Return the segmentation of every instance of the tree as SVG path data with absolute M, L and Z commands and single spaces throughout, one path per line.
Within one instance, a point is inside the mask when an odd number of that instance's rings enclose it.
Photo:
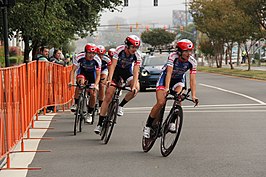
M 145 31 L 141 33 L 141 38 L 143 42 L 151 45 L 155 47 L 162 45 L 164 45 L 172 43 L 175 39 L 176 34 L 166 31 L 163 29 L 162 29 L 159 28 L 148 31 Z
M 227 48 L 227 51 L 229 51 L 229 57 L 231 61 L 232 47 L 236 43 L 244 43 L 251 38 L 258 38 L 261 34 L 258 23 L 254 23 L 251 17 L 247 15 L 244 11 L 238 8 L 234 0 L 194 0 L 190 5 L 192 15 L 194 19 L 195 24 L 198 30 L 206 34 L 209 38 L 215 45 L 215 53 L 216 57 L 219 56 L 217 61 L 221 63 L 222 57 L 224 52 L 224 48 Z M 231 64 L 231 68 L 233 69 L 232 61 Z M 219 67 L 221 65 L 216 65 Z M 247 4 L 244 6 L 247 7 Z
M 15 31 L 21 35 L 25 43 L 24 60 L 27 61 L 29 57 L 29 52 L 33 49 L 33 56 L 40 45 L 48 45 L 56 47 L 61 47 L 61 44 L 73 38 L 75 34 L 81 37 L 86 36 L 97 30 L 100 17 L 99 13 L 104 9 L 112 10 L 116 10 L 116 6 L 121 4 L 121 0 L 108 0 L 104 1 L 98 0 L 66 0 L 62 1 L 58 0 L 32 0 L 28 1 L 22 0 L 17 0 L 15 6 L 9 9 L 9 14 L 8 18 L 9 22 L 10 36 L 15 35 L 11 32 Z

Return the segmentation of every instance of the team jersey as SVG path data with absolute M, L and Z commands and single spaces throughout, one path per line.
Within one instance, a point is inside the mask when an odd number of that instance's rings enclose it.
M 173 71 L 172 74 L 171 79 L 179 79 L 183 78 L 184 75 L 187 70 L 190 70 L 190 74 L 196 74 L 197 62 L 191 55 L 188 61 L 184 62 L 180 61 L 179 58 L 178 54 L 175 52 L 174 52 L 170 54 L 168 58 L 167 63 L 163 69 L 163 72 L 167 72 L 166 70 L 167 66 L 173 67 Z
M 106 69 L 107 69 L 107 67 L 111 65 L 111 59 L 106 55 L 104 55 L 101 62 L 102 62 L 101 69 L 102 71 Z
M 126 46 L 124 45 L 122 45 L 117 47 L 113 57 L 114 60 L 118 60 L 117 63 L 117 67 L 123 69 L 125 68 L 126 69 L 132 68 L 132 64 L 135 63 L 134 65 L 140 65 L 141 61 L 142 61 L 141 56 L 139 52 L 140 51 L 137 51 L 133 54 L 127 57 L 125 52 L 125 48 Z
M 83 53 L 79 53 L 75 58 L 74 57 L 73 64 L 79 67 L 79 70 L 81 70 L 81 72 L 93 72 L 97 70 L 101 70 L 101 60 L 98 55 L 95 55 L 93 59 L 94 60 L 86 60 L 85 55 L 85 53 L 81 52 Z

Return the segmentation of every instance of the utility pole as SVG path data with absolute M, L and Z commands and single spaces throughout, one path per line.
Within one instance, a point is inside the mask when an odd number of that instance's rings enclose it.
M 188 4 L 187 0 L 185 0 L 185 27 L 187 27 L 188 23 Z

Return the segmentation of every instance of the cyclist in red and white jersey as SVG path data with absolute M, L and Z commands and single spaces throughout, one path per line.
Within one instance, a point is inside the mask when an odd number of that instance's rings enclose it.
M 169 89 L 178 93 L 180 92 L 185 85 L 185 73 L 190 69 L 190 85 L 193 102 L 197 99 L 196 96 L 196 72 L 197 62 L 191 55 L 194 48 L 193 44 L 190 40 L 184 39 L 177 42 L 176 47 L 177 47 L 177 51 L 170 54 L 168 58 L 167 63 L 164 68 L 159 79 L 158 80 L 156 88 L 156 94 L 157 102 L 153 107 L 150 113 L 145 126 L 143 132 L 145 138 L 150 138 L 150 132 L 153 122 L 159 115 L 161 109 L 164 105 L 166 100 L 165 98 L 169 91 Z M 170 131 L 175 132 L 175 127 L 176 129 L 175 123 L 170 123 L 169 128 Z
M 89 89 L 90 95 L 89 105 L 88 109 L 88 113 L 85 119 L 86 124 L 87 123 L 92 123 L 92 112 L 94 109 L 96 101 L 96 91 L 98 90 L 99 80 L 100 82 L 101 64 L 101 60 L 98 55 L 96 55 L 97 46 L 95 44 L 89 43 L 85 45 L 85 52 L 83 52 L 79 54 L 74 58 L 72 71 L 70 72 L 70 76 L 71 80 L 70 84 L 74 84 L 74 75 L 76 70 L 77 70 L 77 74 L 76 81 L 83 86 L 86 80 L 88 85 L 90 85 L 90 88 L 96 88 L 94 89 Z M 75 100 L 75 104 L 71 106 L 71 111 L 76 112 L 79 95 L 79 89 L 77 88 L 76 87 L 74 96 Z
M 107 84 L 110 85 L 110 82 L 118 83 L 121 78 L 129 85 L 132 91 L 127 93 L 125 97 L 119 105 L 117 114 L 122 117 L 123 113 L 123 106 L 129 101 L 136 96 L 139 89 L 138 74 L 141 61 L 141 55 L 137 50 L 140 45 L 140 38 L 135 35 L 131 35 L 125 38 L 125 44 L 117 47 L 113 57 L 111 66 L 110 67 L 110 71 L 107 80 Z M 105 97 L 101 107 L 99 119 L 97 127 L 94 129 L 95 133 L 100 134 L 102 127 L 102 123 L 107 113 L 108 106 L 111 101 L 114 94 L 116 88 L 112 86 L 108 86 L 107 88 Z
M 99 57 L 100 58 L 102 63 L 101 68 L 101 74 L 100 78 L 101 82 L 99 84 L 99 97 L 98 95 L 99 103 L 99 107 L 101 107 L 105 94 L 106 82 L 107 77 L 109 68 L 111 64 L 111 59 L 107 56 L 109 55 L 105 55 L 106 51 L 105 47 L 102 45 L 98 45 L 97 48 L 97 53 Z

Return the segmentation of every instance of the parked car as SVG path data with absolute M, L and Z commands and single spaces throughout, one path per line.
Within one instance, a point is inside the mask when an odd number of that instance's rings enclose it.
M 168 54 L 160 54 L 154 53 L 153 55 L 149 55 L 144 58 L 141 66 L 140 69 L 139 79 L 140 83 L 140 90 L 145 92 L 146 88 L 155 88 L 156 86 L 157 81 L 159 78 L 162 71 L 163 66 L 166 64 L 168 56 Z

